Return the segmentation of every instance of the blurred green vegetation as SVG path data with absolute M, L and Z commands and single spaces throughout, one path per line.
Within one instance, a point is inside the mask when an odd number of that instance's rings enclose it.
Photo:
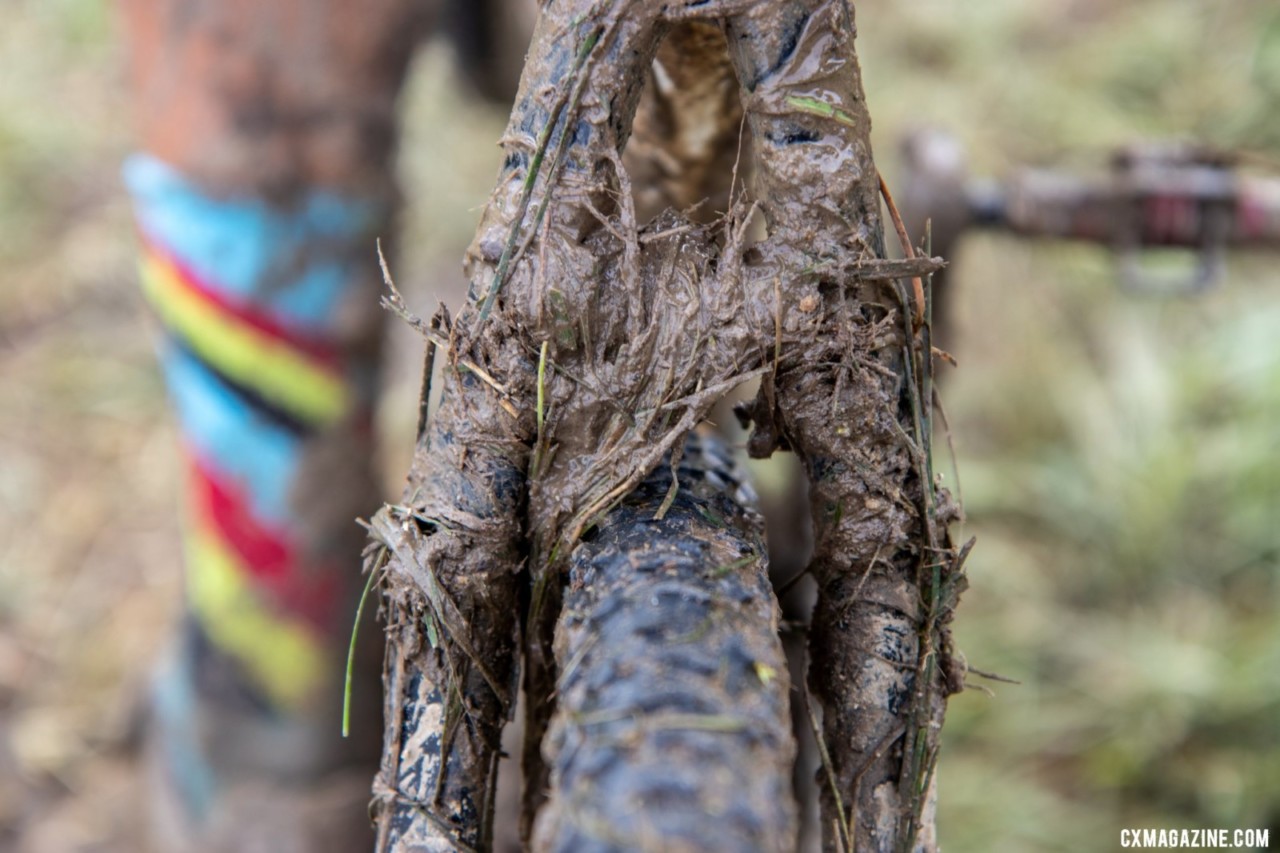
M 971 664 L 1022 680 L 953 699 L 941 765 L 941 837 L 947 851 L 1114 849 L 1120 827 L 1268 826 L 1280 838 L 1280 258 L 1232 256 L 1229 277 L 1217 291 L 1195 300 L 1134 299 L 1118 292 L 1111 260 L 1103 250 L 978 235 L 966 240 L 955 259 L 958 369 L 944 385 L 968 516 L 965 533 L 979 536 L 956 635 Z M 18 763 L 51 772 L 74 790 L 83 744 L 102 734 L 104 698 L 145 669 L 176 590 L 170 496 L 178 489 L 160 384 L 151 365 L 131 272 L 132 232 L 117 174 L 130 132 L 108 7 L 95 0 L 18 0 L 0 7 L 0 618 L 0 723 L 27 733 Z M 900 130 L 923 122 L 945 127 L 966 142 L 974 172 L 998 175 L 1021 163 L 1102 166 L 1109 147 L 1139 138 L 1190 137 L 1246 151 L 1280 173 L 1280 11 L 1271 0 L 973 0 L 859 4 L 860 49 L 881 158 L 892 183 L 894 144 Z M 398 275 L 421 311 L 429 310 L 427 291 L 458 280 L 457 264 L 496 169 L 501 116 L 474 111 L 435 48 L 424 56 L 406 96 L 406 224 Z M 401 439 L 412 430 L 417 353 L 410 338 L 382 416 Z M 10 662 L 38 647 L 39 674 Z
M 961 243 L 952 280 L 959 314 L 954 350 L 962 364 L 945 385 L 970 533 L 979 538 L 969 565 L 972 583 L 957 617 L 957 639 L 972 665 L 1019 679 L 1023 685 L 990 684 L 994 698 L 975 691 L 953 698 L 940 763 L 940 835 L 949 851 L 1117 849 L 1120 827 L 1267 827 L 1280 836 L 1280 339 L 1280 267 L 1275 256 L 1232 256 L 1229 276 L 1219 289 L 1199 299 L 1134 298 L 1118 291 L 1112 258 L 1102 249 L 975 235 Z M 1238 150 L 1280 172 L 1280 8 L 1269 2 L 1046 0 L 1034 3 L 987 0 L 925 3 L 860 5 L 860 47 L 878 149 L 888 171 L 900 129 L 923 123 L 942 126 L 964 139 L 975 173 L 1000 176 L 1021 163 L 1104 169 L 1108 148 L 1139 139 L 1188 138 Z

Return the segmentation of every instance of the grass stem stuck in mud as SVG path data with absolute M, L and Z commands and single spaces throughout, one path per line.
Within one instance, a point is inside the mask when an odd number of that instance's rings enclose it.
M 355 665 L 357 638 L 361 621 L 363 617 L 365 605 L 371 590 L 375 586 L 382 563 L 385 558 L 385 551 L 380 551 L 373 561 L 374 569 L 369 571 L 356 608 L 356 613 L 349 640 L 344 677 L 342 720 L 342 737 L 347 738 L 350 734 L 351 706 L 353 676 Z

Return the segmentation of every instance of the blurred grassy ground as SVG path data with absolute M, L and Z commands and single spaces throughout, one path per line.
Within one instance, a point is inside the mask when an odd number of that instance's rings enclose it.
M 0 849 L 19 849 L 18 832 L 38 850 L 87 849 L 81 843 L 112 835 L 132 817 L 113 747 L 127 734 L 131 698 L 171 617 L 179 579 L 174 518 L 175 474 L 172 437 L 132 275 L 132 222 L 115 174 L 130 133 L 116 74 L 117 57 L 103 4 L 23 2 L 0 5 Z M 58 839 L 36 840 L 27 828 L 87 790 L 107 791 L 83 820 L 69 821 Z
M 1114 849 L 1120 826 L 1267 826 L 1280 838 L 1280 276 L 1275 257 L 1233 257 L 1225 286 L 1198 301 L 1133 299 L 1117 293 L 1110 259 L 1101 251 L 975 235 L 956 257 L 961 365 L 946 387 L 971 532 L 980 538 L 956 632 L 971 663 L 1024 681 L 953 699 L 941 772 L 941 837 L 950 851 Z M 128 732 L 130 701 L 167 633 L 179 592 L 173 497 L 178 487 L 173 440 L 133 278 L 131 221 L 116 175 L 130 136 L 109 13 L 95 0 L 14 0 L 0 12 L 0 849 L 99 850 L 137 815 L 130 807 L 104 807 L 128 796 L 115 755 Z M 1107 147 L 1141 136 L 1187 135 L 1249 151 L 1280 168 L 1280 11 L 1268 0 L 1038 0 L 918 0 L 912 4 L 864 3 L 859 10 L 860 44 L 878 148 L 891 179 L 898 130 L 925 119 L 965 140 L 976 171 L 997 175 L 1017 163 L 1102 164 Z M 408 132 L 402 164 L 409 200 L 398 278 L 419 311 L 430 309 L 429 289 L 456 285 L 458 261 L 496 168 L 501 116 L 479 112 L 448 77 L 439 50 L 425 54 L 408 92 Z M 414 410 L 417 345 L 400 334 L 383 411 L 389 484 L 404 467 Z

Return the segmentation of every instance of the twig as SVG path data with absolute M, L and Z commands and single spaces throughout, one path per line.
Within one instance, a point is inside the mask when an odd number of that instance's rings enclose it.
M 842 843 L 845 849 L 853 849 L 850 829 L 832 759 L 826 745 L 825 740 L 810 697 L 807 685 L 802 685 L 802 696 L 819 754 L 835 804 L 839 823 L 837 837 Z
M 544 340 L 541 345 L 537 369 L 536 404 L 536 440 L 533 453 L 532 470 L 532 476 L 536 477 L 540 476 L 542 469 L 542 456 L 544 448 L 545 433 L 546 373 L 548 355 L 549 341 Z
M 775 588 L 775 598 L 780 600 L 795 587 L 796 584 L 806 576 L 810 574 L 810 567 L 806 565 L 795 573 L 791 578 Z
M 697 230 L 704 226 L 691 223 L 666 229 L 660 231 L 640 234 L 639 239 L 640 245 L 646 245 L 653 242 Z
M 870 258 L 853 261 L 837 262 L 833 260 L 823 261 L 802 269 L 800 273 L 809 274 L 823 272 L 834 269 L 865 281 L 878 281 L 925 275 L 940 271 L 948 265 L 944 258 L 938 257 L 916 257 L 900 259 Z
M 944 435 L 946 439 L 955 485 L 955 501 L 963 509 L 964 503 L 962 486 L 959 471 L 957 456 L 948 417 L 938 388 L 935 384 L 933 392 L 933 404 L 941 420 Z M 963 535 L 963 513 L 961 519 L 960 535 Z
M 430 399 L 435 358 L 437 347 L 433 340 L 427 339 L 425 346 L 423 372 L 421 382 L 417 425 L 415 443 L 421 443 L 426 432 L 429 422 L 429 415 Z
M 378 252 L 385 283 L 390 293 L 381 298 L 381 306 L 395 314 L 426 338 L 428 342 L 453 355 L 455 362 L 461 364 L 496 391 L 501 397 L 499 404 L 513 417 L 518 417 L 518 413 L 514 406 L 509 402 L 510 394 L 493 376 L 471 360 L 459 358 L 451 341 L 444 340 L 428 323 L 408 309 L 405 300 L 390 276 L 379 242 Z M 426 428 L 420 413 L 420 426 Z
M 916 257 L 909 237 L 892 195 L 882 174 L 877 173 L 880 191 L 884 199 L 894 226 L 903 252 L 908 261 Z M 925 320 L 925 301 L 924 288 L 920 276 L 916 275 L 912 277 L 913 294 L 915 301 L 915 323 L 916 327 L 923 325 Z
M 679 490 L 679 482 L 678 467 L 683 454 L 684 443 L 682 439 L 678 446 L 673 446 L 670 456 L 670 470 L 672 478 L 672 484 L 655 514 L 654 521 L 660 521 L 664 519 L 674 502 Z
M 971 666 L 966 666 L 966 671 L 974 674 L 991 681 L 1016 685 L 1022 685 L 1021 681 L 995 673 L 987 671 Z

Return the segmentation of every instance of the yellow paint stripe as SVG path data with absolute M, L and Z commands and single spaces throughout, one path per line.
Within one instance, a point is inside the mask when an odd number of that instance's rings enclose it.
M 274 338 L 222 312 L 189 289 L 172 262 L 147 250 L 141 263 L 141 275 L 145 292 L 165 323 L 176 331 L 198 356 L 219 372 L 236 382 L 255 389 L 267 400 L 310 424 L 326 424 L 338 419 L 348 407 L 349 390 L 342 377 L 316 365 L 286 342 Z
M 276 704 L 286 708 L 298 708 L 313 698 L 323 679 L 330 661 L 327 651 L 316 634 L 305 626 L 275 614 L 250 585 L 236 559 L 212 532 L 196 528 L 190 532 L 188 543 L 187 595 L 192 609 L 212 644 L 242 662 L 254 680 Z

